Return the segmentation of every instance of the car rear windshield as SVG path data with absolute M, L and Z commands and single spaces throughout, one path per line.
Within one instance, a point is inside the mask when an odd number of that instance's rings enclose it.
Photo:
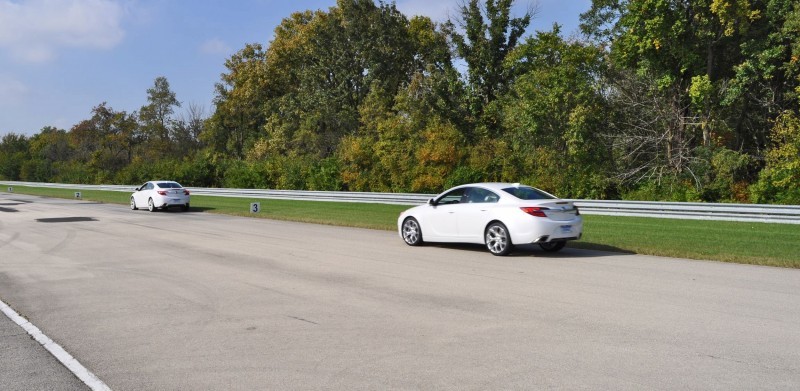
M 159 182 L 158 185 L 161 188 L 181 188 L 183 187 L 179 184 L 175 182 Z
M 528 187 L 510 187 L 502 190 L 520 199 L 525 200 L 532 200 L 551 199 L 556 198 L 552 196 L 534 188 Z

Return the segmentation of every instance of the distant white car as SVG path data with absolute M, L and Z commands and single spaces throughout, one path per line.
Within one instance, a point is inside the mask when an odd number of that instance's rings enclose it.
M 427 204 L 414 207 L 403 212 L 398 219 L 398 228 L 400 236 L 408 245 L 417 246 L 427 242 L 473 243 L 484 244 L 493 255 L 505 255 L 510 253 L 514 245 L 535 243 L 547 251 L 560 251 L 568 240 L 578 240 L 582 236 L 583 223 L 578 208 L 570 201 L 562 200 L 544 191 L 525 185 L 506 183 L 477 183 L 454 187 L 429 200 Z
M 149 181 L 137 188 L 130 198 L 130 206 L 132 210 L 136 210 L 140 207 L 147 207 L 149 211 L 153 212 L 159 209 L 165 209 L 171 207 L 180 207 L 183 211 L 187 211 L 190 207 L 190 192 L 177 182 L 171 181 Z

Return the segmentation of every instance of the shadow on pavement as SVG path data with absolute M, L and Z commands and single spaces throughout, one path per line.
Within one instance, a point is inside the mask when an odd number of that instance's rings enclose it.
M 507 257 L 528 257 L 532 256 L 554 258 L 589 258 L 613 256 L 621 254 L 636 254 L 630 251 L 611 246 L 604 245 L 586 242 L 582 242 L 578 245 L 568 244 L 565 248 L 557 252 L 549 252 L 542 250 L 540 246 L 533 244 L 516 245 L 513 251 Z M 425 243 L 424 246 L 431 247 L 476 252 L 480 252 L 490 254 L 484 245 L 475 244 Z

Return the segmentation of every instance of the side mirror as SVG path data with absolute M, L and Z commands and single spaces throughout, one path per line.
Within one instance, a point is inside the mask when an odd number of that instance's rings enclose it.
M 434 198 L 432 198 L 427 201 L 428 206 L 429 205 L 432 206 L 436 206 L 436 203 Z
M 138 187 L 134 188 L 134 191 L 138 192 L 140 189 L 141 188 Z

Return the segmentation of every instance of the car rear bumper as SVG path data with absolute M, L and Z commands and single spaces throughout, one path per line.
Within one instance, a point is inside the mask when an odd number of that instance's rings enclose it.
M 548 219 L 539 219 L 533 224 L 513 228 L 509 226 L 512 242 L 516 244 L 537 243 L 560 241 L 578 240 L 582 235 L 583 225 L 582 218 L 579 217 L 575 219 L 566 221 L 556 221 Z
M 184 206 L 190 203 L 190 196 L 173 197 L 175 196 L 161 196 L 153 199 L 155 205 L 159 208 L 164 208 L 176 206 Z

